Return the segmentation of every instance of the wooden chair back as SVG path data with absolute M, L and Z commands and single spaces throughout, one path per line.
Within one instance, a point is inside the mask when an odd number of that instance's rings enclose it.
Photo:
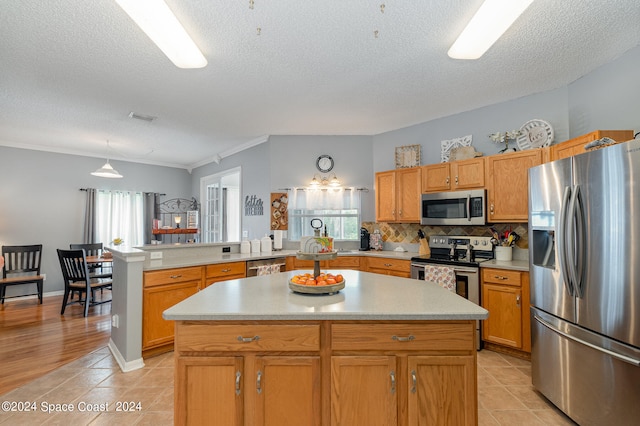
M 3 278 L 7 278 L 7 275 L 18 274 L 25 275 L 29 274 L 40 275 L 41 266 L 42 244 L 37 245 L 7 246 L 2 246 L 2 254 L 5 263 L 3 271 Z

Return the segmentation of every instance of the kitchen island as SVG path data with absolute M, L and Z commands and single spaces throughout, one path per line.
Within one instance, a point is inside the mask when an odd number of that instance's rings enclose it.
M 453 424 L 477 424 L 475 321 L 487 318 L 486 310 L 432 283 L 357 271 L 343 271 L 346 287 L 334 295 L 305 295 L 294 293 L 288 288 L 288 279 L 301 271 L 291 271 L 279 274 L 220 282 L 203 290 L 165 311 L 163 318 L 176 321 L 175 346 L 176 367 L 174 424 L 210 424 L 229 425 L 252 424 L 366 425 Z

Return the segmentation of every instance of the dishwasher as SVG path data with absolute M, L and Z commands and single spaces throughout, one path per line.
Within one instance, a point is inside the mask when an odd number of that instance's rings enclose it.
M 286 263 L 284 257 L 278 257 L 274 258 L 266 258 L 248 261 L 246 263 L 246 276 L 249 277 L 267 275 L 286 271 Z

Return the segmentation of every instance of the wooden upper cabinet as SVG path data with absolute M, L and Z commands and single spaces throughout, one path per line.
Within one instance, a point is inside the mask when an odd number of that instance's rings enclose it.
M 422 167 L 422 192 L 428 192 L 447 191 L 451 189 L 450 181 L 451 181 L 450 163 L 442 163 L 438 164 L 428 165 Z
M 551 146 L 551 160 L 557 160 L 586 152 L 584 146 L 588 143 L 601 138 L 606 137 L 610 138 L 618 142 L 624 142 L 633 139 L 633 130 L 599 130 L 580 136 L 558 144 Z
M 542 160 L 542 153 L 540 148 L 512 153 L 490 156 L 485 158 L 486 184 L 487 192 L 488 222 L 528 222 L 528 172 L 529 168 L 540 165 Z
M 462 189 L 468 189 L 483 188 L 485 184 L 484 162 L 484 158 L 479 157 L 466 160 L 458 161 L 450 163 L 443 163 L 425 166 L 422 167 L 422 192 L 429 192 L 448 191 Z
M 396 195 L 395 191 L 396 185 L 395 181 L 396 175 L 395 171 L 388 171 L 376 173 L 375 192 L 376 220 L 378 222 L 392 222 L 396 220 L 396 200 L 395 202 Z
M 395 222 L 416 223 L 420 223 L 421 175 L 421 168 L 417 167 L 413 168 L 401 169 L 376 173 L 376 222 Z
M 483 188 L 485 184 L 484 163 L 484 158 L 480 157 L 470 159 L 451 163 L 452 176 L 454 189 L 468 189 Z

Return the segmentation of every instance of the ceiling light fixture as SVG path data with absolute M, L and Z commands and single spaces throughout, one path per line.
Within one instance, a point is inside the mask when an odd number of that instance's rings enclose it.
M 106 162 L 102 167 L 91 173 L 91 175 L 99 177 L 110 178 L 123 178 L 123 176 L 111 166 L 108 158 Z M 109 143 L 107 140 L 107 152 L 109 148 Z
M 478 59 L 496 42 L 513 23 L 527 8 L 534 0 L 485 0 L 474 16 L 448 51 L 448 56 L 455 59 Z
M 116 2 L 178 68 L 201 68 L 207 65 L 206 59 L 166 4 L 163 0 L 115 0 Z

